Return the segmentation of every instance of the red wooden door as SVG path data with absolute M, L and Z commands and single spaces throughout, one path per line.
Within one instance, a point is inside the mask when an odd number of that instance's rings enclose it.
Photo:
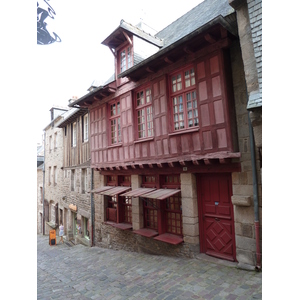
M 200 229 L 200 251 L 212 256 L 218 257 L 224 259 L 235 261 L 235 245 L 234 228 L 233 207 L 231 201 L 232 189 L 231 174 L 215 174 L 213 175 L 199 175 L 197 180 L 198 190 L 199 223 Z

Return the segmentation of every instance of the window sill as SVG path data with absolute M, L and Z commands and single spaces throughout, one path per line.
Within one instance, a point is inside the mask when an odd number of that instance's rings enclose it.
M 134 144 L 139 143 L 150 141 L 154 140 L 154 137 L 150 137 L 146 138 L 140 139 L 136 141 L 134 141 Z
M 117 223 L 109 221 L 105 221 L 107 222 L 104 222 L 104 224 L 109 225 L 116 228 L 123 230 L 128 230 L 132 229 L 132 224 L 126 223 Z
M 166 233 L 159 235 L 153 238 L 156 240 L 157 240 L 170 244 L 177 245 L 184 242 L 183 238 L 180 236 L 172 234 Z
M 194 127 L 196 128 L 189 129 L 185 129 L 179 130 L 175 132 L 169 134 L 169 136 L 171 136 L 183 134 L 195 132 L 199 131 L 200 127 Z
M 154 237 L 158 235 L 158 232 L 155 230 L 144 228 L 141 229 L 133 231 L 133 233 L 141 235 L 149 238 Z
M 111 148 L 120 147 L 124 144 L 120 143 L 116 143 L 118 144 L 114 144 L 107 147 L 108 149 Z

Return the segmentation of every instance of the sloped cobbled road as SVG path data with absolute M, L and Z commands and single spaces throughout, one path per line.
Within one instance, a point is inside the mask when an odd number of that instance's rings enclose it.
M 65 243 L 54 246 L 49 246 L 49 236 L 37 235 L 37 299 L 111 299 L 116 300 L 139 299 L 163 299 L 167 300 L 180 299 L 212 299 L 216 300 L 229 299 L 262 299 L 262 272 L 240 270 L 235 267 L 216 263 L 203 258 L 193 259 L 148 255 L 150 254 L 126 252 L 122 250 L 118 251 L 96 247 L 86 247 L 82 245 L 69 246 Z

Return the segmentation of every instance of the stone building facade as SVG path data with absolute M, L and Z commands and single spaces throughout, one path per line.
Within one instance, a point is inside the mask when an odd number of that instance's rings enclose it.
M 44 223 L 45 225 L 44 234 L 48 235 L 50 230 L 58 230 L 59 223 L 62 221 L 60 216 L 58 214 L 58 207 L 61 197 L 63 177 L 63 130 L 55 126 L 63 119 L 62 114 L 68 110 L 55 107 L 50 108 L 51 116 L 51 121 L 49 125 L 45 127 L 44 131 L 45 133 L 45 154 L 44 163 L 45 167 L 44 198 Z
M 90 115 L 91 142 L 92 196 L 95 212 L 94 244 L 98 246 L 159 254 L 191 257 L 200 252 L 210 255 L 236 261 L 242 266 L 259 267 L 260 251 L 257 246 L 261 241 L 260 234 L 262 218 L 261 173 L 255 171 L 260 165 L 260 151 L 257 146 L 253 151 L 251 134 L 254 123 L 249 120 L 249 93 L 254 104 L 260 90 L 259 73 L 252 72 L 250 79 L 247 67 L 248 61 L 256 64 L 258 57 L 253 51 L 245 54 L 243 36 L 239 20 L 247 17 L 230 7 L 227 0 L 206 0 L 154 36 L 147 35 L 138 28 L 122 20 L 119 26 L 103 43 L 110 48 L 115 57 L 116 77 L 69 105 L 73 107 L 88 108 Z M 187 131 L 183 124 L 177 127 L 175 98 L 172 93 L 176 93 L 175 83 L 182 88 L 179 74 L 184 70 L 187 94 L 195 85 L 194 119 Z M 153 126 L 148 122 L 148 135 L 139 136 L 144 124 L 139 114 L 140 97 L 144 93 L 149 95 L 148 110 L 149 118 L 153 118 Z M 131 47 L 138 38 L 157 46 L 157 51 L 142 59 Z M 124 211 L 130 211 L 130 218 L 123 222 Z M 125 56 L 130 58 L 124 65 L 120 63 Z M 257 186 L 258 202 L 255 196 L 253 186 Z M 189 81 L 191 74 L 196 78 Z M 256 173 L 254 184 L 253 173 Z

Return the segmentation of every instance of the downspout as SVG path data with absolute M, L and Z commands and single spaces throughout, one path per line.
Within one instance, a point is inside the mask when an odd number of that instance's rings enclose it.
M 261 257 L 260 242 L 260 238 L 259 225 L 260 227 L 259 218 L 259 214 L 258 193 L 257 172 L 256 164 L 256 160 L 255 147 L 254 139 L 253 130 L 250 117 L 250 113 L 248 110 L 249 135 L 250 139 L 251 159 L 252 168 L 253 188 L 254 212 L 255 238 L 256 236 L 256 269 L 259 270 L 261 269 Z M 247 96 L 248 98 L 248 93 Z
M 44 156 L 43 173 L 43 203 L 42 201 L 43 205 L 43 214 L 42 231 L 43 236 L 45 233 L 45 210 L 44 206 L 45 192 L 45 156 L 46 150 L 45 152 L 46 146 L 46 133 L 44 130 Z
M 94 193 L 91 192 L 91 227 L 92 225 L 91 232 L 91 246 L 95 245 L 94 244 L 94 214 L 95 216 L 94 209 Z M 95 169 L 91 168 L 91 191 L 93 190 L 94 182 L 94 170 Z

